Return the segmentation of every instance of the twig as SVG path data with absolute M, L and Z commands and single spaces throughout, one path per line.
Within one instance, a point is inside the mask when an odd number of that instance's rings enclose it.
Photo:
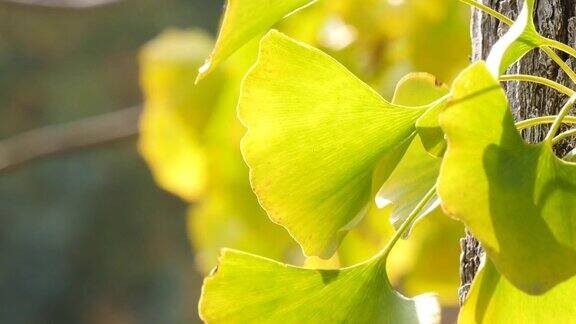
M 97 7 L 108 5 L 119 2 L 124 0 L 0 0 L 0 4 L 13 5 L 31 7 L 47 8 L 60 9 L 91 9 Z
M 63 124 L 48 126 L 28 131 L 0 141 L 0 173 L 7 171 L 39 159 L 80 149 L 102 145 L 132 137 L 138 134 L 138 119 L 141 109 L 140 107 L 132 107 L 105 114 Z

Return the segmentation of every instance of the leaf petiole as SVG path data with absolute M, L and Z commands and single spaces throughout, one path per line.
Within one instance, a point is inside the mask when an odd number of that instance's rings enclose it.
M 557 63 L 560 67 L 569 77 L 575 84 L 576 82 L 576 73 L 548 46 L 540 46 L 539 48 L 547 54 L 551 59 Z
M 545 124 L 550 124 L 554 122 L 558 116 L 556 115 L 552 115 L 548 116 L 543 116 L 529 119 L 521 121 L 515 124 L 518 131 L 522 130 L 535 126 Z M 565 123 L 572 124 L 576 124 L 576 117 L 574 116 L 566 116 L 563 122 Z
M 576 136 L 576 129 L 571 129 L 569 130 L 564 132 L 553 138 L 552 143 L 554 145 L 561 141 L 561 140 L 574 136 Z
M 576 58 L 576 49 L 573 48 L 561 42 L 557 41 L 553 39 L 545 38 L 546 40 L 547 45 L 554 48 L 566 53 L 575 58 Z
M 554 137 L 558 131 L 563 122 L 564 118 L 568 116 L 569 113 L 573 107 L 576 102 L 576 95 L 572 95 L 566 103 L 562 108 L 560 112 L 557 116 L 553 124 L 544 141 L 550 143 L 551 145 L 554 138 Z
M 500 76 L 500 81 L 524 81 L 536 83 L 544 85 L 556 90 L 561 93 L 568 95 L 566 96 L 571 96 L 575 94 L 575 91 L 563 85 L 548 79 L 541 77 L 531 75 L 517 74 L 509 74 Z
M 485 5 L 474 0 L 458 0 L 461 2 L 467 4 L 480 10 L 486 13 L 504 23 L 508 25 L 512 25 L 514 22 L 513 20 L 509 18 L 497 11 Z
M 394 234 L 390 241 L 386 245 L 381 252 L 377 254 L 374 258 L 381 262 L 385 262 L 392 249 L 397 242 L 404 234 L 420 214 L 420 213 L 434 197 L 436 193 L 436 189 L 434 185 L 423 197 L 416 207 L 412 211 L 406 219 Z

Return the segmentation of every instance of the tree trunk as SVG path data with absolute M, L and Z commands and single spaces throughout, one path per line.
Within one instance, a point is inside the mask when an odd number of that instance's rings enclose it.
M 544 86 L 525 82 L 510 82 L 504 85 L 512 111 L 517 121 L 538 116 L 557 114 L 566 100 L 566 96 Z M 545 36 L 557 40 L 576 48 L 576 0 L 536 0 L 536 4 L 534 21 L 540 33 Z M 508 28 L 505 24 L 500 23 L 495 19 L 477 10 L 473 10 L 471 24 L 472 48 L 472 61 L 486 58 L 492 46 Z M 509 73 L 529 74 L 548 78 L 575 89 L 568 77 L 545 53 L 535 50 L 528 54 L 524 58 L 509 69 Z M 461 258 L 461 287 L 459 292 L 460 302 L 462 304 L 468 292 L 471 283 L 477 271 L 484 252 L 476 239 L 467 232 L 466 237 L 461 240 L 462 253 Z M 484 4 L 502 13 L 515 20 L 524 0 L 481 0 Z M 522 135 L 527 141 L 535 143 L 543 140 L 548 130 L 548 126 L 527 129 Z M 562 156 L 574 147 L 574 141 L 565 141 L 556 148 L 558 155 Z M 573 69 L 576 62 L 563 53 L 558 53 Z

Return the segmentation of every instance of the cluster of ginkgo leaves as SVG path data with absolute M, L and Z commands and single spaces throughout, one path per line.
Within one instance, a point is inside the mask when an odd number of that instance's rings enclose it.
M 297 244 L 282 227 L 269 221 L 250 188 L 247 168 L 240 153 L 239 142 L 245 131 L 236 116 L 236 106 L 241 80 L 255 60 L 258 52 L 258 39 L 254 39 L 231 57 L 198 86 L 193 86 L 197 71 L 213 45 L 210 35 L 198 30 L 168 30 L 145 46 L 141 56 L 142 83 L 146 101 L 141 126 L 140 148 L 159 185 L 191 204 L 188 215 L 188 229 L 198 270 L 207 275 L 215 265 L 221 247 L 231 247 L 292 264 L 316 268 L 341 268 L 364 261 L 380 250 L 395 231 L 388 219 L 393 207 L 372 208 L 360 223 L 349 232 L 338 248 L 338 252 L 329 260 L 312 257 L 306 259 Z M 385 96 L 390 96 L 394 89 L 392 82 L 411 70 L 433 71 L 450 81 L 458 69 L 467 65 L 467 53 L 457 49 L 441 52 L 437 50 L 427 51 L 424 58 L 421 49 L 427 40 L 440 47 L 456 43 L 461 48 L 469 48 L 467 9 L 451 0 L 435 0 L 431 2 L 412 0 L 400 4 L 379 0 L 335 0 L 315 3 L 275 25 L 279 30 L 324 50 Z M 409 295 L 430 291 L 436 291 L 443 307 L 451 307 L 457 304 L 458 272 L 458 246 L 454 243 L 463 235 L 463 226 L 436 210 L 413 231 L 409 240 L 401 241 L 388 259 L 388 274 L 394 287 Z M 412 98 L 407 94 L 416 82 L 434 85 L 437 81 L 431 75 L 419 73 L 406 76 L 397 85 L 395 102 Z M 411 151 L 428 156 L 422 147 Z M 439 90 L 446 92 L 446 86 L 438 85 Z M 399 167 L 395 177 L 403 177 Z M 448 55 L 452 60 L 442 61 Z M 455 28 L 445 29 L 446 24 Z
M 249 167 L 252 189 L 271 220 L 287 229 L 308 257 L 333 258 L 346 235 L 368 215 L 377 213 L 378 207 L 394 206 L 389 218 L 396 230 L 381 250 L 362 263 L 341 269 L 315 269 L 313 263 L 302 269 L 236 250 L 223 250 L 218 267 L 205 281 L 200 304 L 200 315 L 208 323 L 346 322 L 387 323 L 437 323 L 440 319 L 440 308 L 436 297 L 430 293 L 407 299 L 394 290 L 388 279 L 387 262 L 393 248 L 403 236 L 411 240 L 410 230 L 440 211 L 463 222 L 485 247 L 487 256 L 460 314 L 460 322 L 501 322 L 542 323 L 552 318 L 559 323 L 576 320 L 576 311 L 570 297 L 576 294 L 576 228 L 571 219 L 576 213 L 576 153 L 557 158 L 552 146 L 575 133 L 572 129 L 558 134 L 561 124 L 576 122 L 569 113 L 576 100 L 575 92 L 550 80 L 528 75 L 502 75 L 507 68 L 535 47 L 547 53 L 576 83 L 576 75 L 554 50 L 576 57 L 576 50 L 538 34 L 533 23 L 534 0 L 527 0 L 515 22 L 473 1 L 464 1 L 512 26 L 494 46 L 486 62 L 477 62 L 464 69 L 449 88 L 439 85 L 431 75 L 410 74 L 397 85 L 392 101 L 388 101 L 328 54 L 274 30 L 267 32 L 279 20 L 313 1 L 230 0 L 213 53 L 200 70 L 199 87 L 210 80 L 216 84 L 219 67 L 232 53 L 266 33 L 259 42 L 258 59 L 243 77 L 237 113 L 247 130 L 241 145 L 243 157 Z M 569 99 L 557 115 L 539 117 L 515 123 L 499 81 L 538 81 L 566 94 Z M 541 144 L 526 144 L 518 130 L 542 124 L 551 124 L 549 134 Z M 175 98 L 160 94 L 155 102 L 153 86 L 147 93 L 147 103 L 161 105 Z M 209 94 L 216 86 L 205 86 L 198 94 Z M 193 161 L 200 169 L 207 162 Z

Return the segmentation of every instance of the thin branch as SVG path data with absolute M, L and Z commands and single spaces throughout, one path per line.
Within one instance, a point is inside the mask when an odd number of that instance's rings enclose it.
M 30 7 L 46 8 L 61 9 L 90 9 L 120 2 L 125 0 L 0 0 L 0 4 L 12 5 Z
M 141 111 L 141 107 L 133 107 L 68 123 L 48 126 L 28 131 L 0 141 L 0 173 L 16 168 L 33 161 L 55 155 L 86 148 L 107 144 L 132 137 L 138 134 L 138 119 Z

